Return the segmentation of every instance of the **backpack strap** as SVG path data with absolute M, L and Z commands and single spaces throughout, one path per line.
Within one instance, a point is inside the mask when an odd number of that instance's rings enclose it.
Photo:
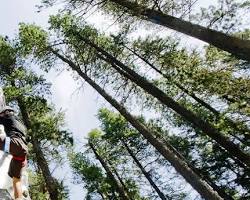
M 11 140 L 10 137 L 6 137 L 5 140 L 4 152 L 9 153 L 10 151 L 10 144 Z

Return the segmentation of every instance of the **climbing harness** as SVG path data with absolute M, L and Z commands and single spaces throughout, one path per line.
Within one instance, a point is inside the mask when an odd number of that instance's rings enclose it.
M 10 151 L 10 140 L 11 142 L 10 137 L 6 137 L 5 140 L 4 152 L 9 153 Z

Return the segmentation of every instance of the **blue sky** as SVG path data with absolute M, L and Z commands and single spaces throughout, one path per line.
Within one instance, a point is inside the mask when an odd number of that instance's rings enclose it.
M 48 80 L 53 83 L 52 90 L 52 101 L 58 110 L 61 108 L 66 111 L 66 119 L 67 127 L 73 132 L 77 145 L 81 146 L 83 139 L 90 130 L 98 126 L 98 122 L 95 116 L 97 112 L 98 108 L 108 104 L 103 101 L 101 97 L 97 97 L 97 93 L 85 83 L 85 88 L 78 91 L 77 89 L 81 85 L 77 85 L 69 72 L 64 72 L 59 74 L 55 72 L 48 74 Z M 18 25 L 20 22 L 35 23 L 45 28 L 49 25 L 47 23 L 49 15 L 57 13 L 57 8 L 46 9 L 39 13 L 35 12 L 38 10 L 35 6 L 40 4 L 40 0 L 29 0 L 24 1 L 18 0 L 2 0 L 0 6 L 0 35 L 7 35 L 11 38 L 14 37 L 18 30 Z M 84 194 L 80 186 L 78 187 L 70 183 L 70 171 L 67 166 L 66 169 L 58 171 L 56 175 L 61 177 L 67 177 L 67 184 L 69 184 L 70 190 L 70 199 L 74 200 L 79 199 L 83 199 Z M 92 16 L 88 20 L 104 30 L 112 23 L 108 20 L 104 21 L 98 16 Z M 210 0 L 203 0 L 202 3 L 207 4 Z

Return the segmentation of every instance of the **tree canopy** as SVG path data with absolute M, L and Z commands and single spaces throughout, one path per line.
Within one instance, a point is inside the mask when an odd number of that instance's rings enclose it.
M 67 199 L 67 190 L 61 182 L 53 177 L 49 166 L 62 160 L 66 154 L 73 172 L 75 183 L 82 183 L 86 193 L 85 199 L 173 199 L 242 200 L 250 198 L 250 156 L 249 152 L 250 140 L 250 81 L 249 76 L 250 46 L 248 25 L 243 18 L 249 16 L 249 1 L 231 1 L 221 0 L 203 9 L 200 2 L 189 0 L 154 0 L 150 1 L 116 0 L 86 0 L 56 1 L 45 0 L 41 2 L 44 8 L 52 6 L 57 3 L 63 3 L 65 9 L 60 13 L 50 16 L 48 30 L 33 24 L 20 23 L 17 39 L 11 40 L 7 37 L 0 37 L 0 80 L 5 92 L 8 102 L 19 108 L 21 117 L 28 128 L 31 145 L 31 157 L 34 168 L 31 173 L 35 183 L 31 186 L 31 194 L 36 198 Z M 43 76 L 38 75 L 37 69 L 48 74 L 53 70 L 62 70 L 69 71 L 77 82 L 86 82 L 109 104 L 109 108 L 101 108 L 97 115 L 101 125 L 88 133 L 80 133 L 84 143 L 84 148 L 72 148 L 73 140 L 71 133 L 64 125 L 64 113 L 56 111 L 47 99 L 50 94 L 50 85 Z M 119 30 L 114 32 L 102 31 L 87 22 L 84 18 L 94 8 L 119 25 Z M 192 47 L 193 38 L 203 41 L 199 48 Z M 168 28 L 188 36 L 169 34 Z M 146 30 L 155 30 L 156 34 L 140 33 Z M 32 64 L 37 68 L 27 67 Z M 57 160 L 49 162 L 52 158 Z M 35 185 L 41 184 L 42 188 Z

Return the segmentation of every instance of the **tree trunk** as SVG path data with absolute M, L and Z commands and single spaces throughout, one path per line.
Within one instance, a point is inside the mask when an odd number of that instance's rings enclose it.
M 97 54 L 98 57 L 107 62 L 123 76 L 129 79 L 135 83 L 147 92 L 159 100 L 163 104 L 167 106 L 172 109 L 185 119 L 201 130 L 218 143 L 232 155 L 232 158 L 237 158 L 240 162 L 244 163 L 248 166 L 250 166 L 250 156 L 245 152 L 240 149 L 239 146 L 230 141 L 229 138 L 223 135 L 219 132 L 209 123 L 203 120 L 197 116 L 191 111 L 182 106 L 164 93 L 164 92 L 157 87 L 152 84 L 143 77 L 138 74 L 133 70 L 128 67 L 103 49 L 98 46 L 87 39 L 83 37 L 78 33 L 73 32 L 81 39 L 87 44 L 94 48 L 104 56 Z
M 108 198 L 105 198 L 105 195 L 99 190 L 97 190 L 97 192 L 102 198 L 102 200 L 106 200 Z
M 31 142 L 33 146 L 33 150 L 35 153 L 36 157 L 36 161 L 38 165 L 42 172 L 42 174 L 44 178 L 48 192 L 51 200 L 59 200 L 59 193 L 57 189 L 57 182 L 52 176 L 51 172 L 50 172 L 48 164 L 43 153 L 41 149 L 40 143 L 35 137 L 31 136 L 32 137 Z M 31 129 L 31 124 L 28 113 L 26 107 L 21 98 L 17 98 L 18 105 L 20 109 L 23 121 L 25 125 L 28 129 Z
M 172 79 L 171 77 L 166 74 L 165 74 L 150 62 L 139 54 L 130 48 L 125 45 L 123 45 L 123 46 L 139 58 L 143 61 L 153 69 L 160 74 L 170 82 L 172 83 L 178 88 L 185 93 L 190 96 L 195 100 L 201 105 L 206 108 L 210 111 L 217 116 L 220 114 L 218 111 L 198 97 L 192 92 L 187 89 L 183 86 Z
M 190 91 L 180 84 L 172 79 L 171 76 L 166 75 L 168 74 L 165 74 L 150 62 L 132 49 L 123 44 L 122 46 L 129 50 L 131 52 L 143 61 L 153 69 L 160 74 L 170 82 L 172 83 L 178 88 L 185 93 L 191 97 L 202 106 L 214 114 L 217 119 L 217 120 L 222 118 L 222 116 L 228 125 L 229 125 L 237 131 L 239 131 L 245 137 L 250 134 L 250 130 L 246 127 L 240 127 L 232 120 L 227 117 L 220 115 L 222 114 L 207 103 L 198 97 L 196 95 L 194 92 Z M 248 142 L 232 134 L 231 135 L 244 144 L 248 146 L 249 146 Z
M 119 194 L 121 198 L 121 199 L 125 200 L 129 200 L 129 199 L 126 194 L 123 188 L 117 180 L 113 174 L 111 170 L 104 160 L 102 158 L 97 152 L 93 144 L 89 141 L 89 145 L 92 150 L 94 153 L 96 157 L 99 161 L 105 170 L 110 179 L 113 181 L 116 186 L 117 190 L 117 191 Z
M 109 0 L 117 5 L 126 8 L 123 10 L 130 11 L 131 15 L 139 16 L 148 21 L 161 25 L 190 36 L 201 40 L 230 53 L 235 56 L 241 59 L 250 61 L 250 40 L 244 40 L 234 37 L 228 35 L 221 32 L 217 31 L 197 25 L 169 15 L 162 13 L 164 12 L 154 10 L 143 6 L 137 3 L 126 0 Z
M 162 200 L 167 200 L 165 196 L 154 182 L 151 177 L 150 175 L 144 168 L 141 164 L 139 160 L 136 157 L 125 141 L 124 142 L 121 138 L 122 143 L 125 147 L 129 154 L 133 159 L 136 164 L 140 169 L 143 174 L 146 178 L 150 184 L 154 189 Z
M 228 195 L 225 191 L 225 190 L 218 186 L 212 181 L 210 177 L 205 177 L 203 176 L 203 179 L 207 181 L 214 190 L 217 191 L 220 196 L 225 200 L 235 200 L 234 198 Z M 200 174 L 202 175 L 201 171 L 199 174 Z
M 50 49 L 54 55 L 56 55 L 60 59 L 69 65 L 72 69 L 72 70 L 77 72 L 80 77 L 81 77 L 88 83 L 101 95 L 114 107 L 120 112 L 122 116 L 148 140 L 163 156 L 167 160 L 171 163 L 178 173 L 180 173 L 193 188 L 199 192 L 201 196 L 207 200 L 224 200 L 215 191 L 190 168 L 189 168 L 187 163 L 186 163 L 184 158 L 180 158 L 180 155 L 177 154 L 175 149 L 169 143 L 164 143 L 157 138 L 155 138 L 153 134 L 141 123 L 134 117 L 122 106 L 114 99 L 108 94 L 98 85 L 91 79 L 75 64 L 71 61 L 64 57 L 56 51 Z
M 119 174 L 117 170 L 113 167 L 112 163 L 108 160 L 109 161 L 107 161 L 109 165 L 110 165 L 113 172 L 118 179 L 121 184 L 121 185 L 123 188 L 126 194 L 126 196 L 129 197 L 127 198 L 131 200 L 131 198 L 129 192 L 129 191 L 126 185 Z

